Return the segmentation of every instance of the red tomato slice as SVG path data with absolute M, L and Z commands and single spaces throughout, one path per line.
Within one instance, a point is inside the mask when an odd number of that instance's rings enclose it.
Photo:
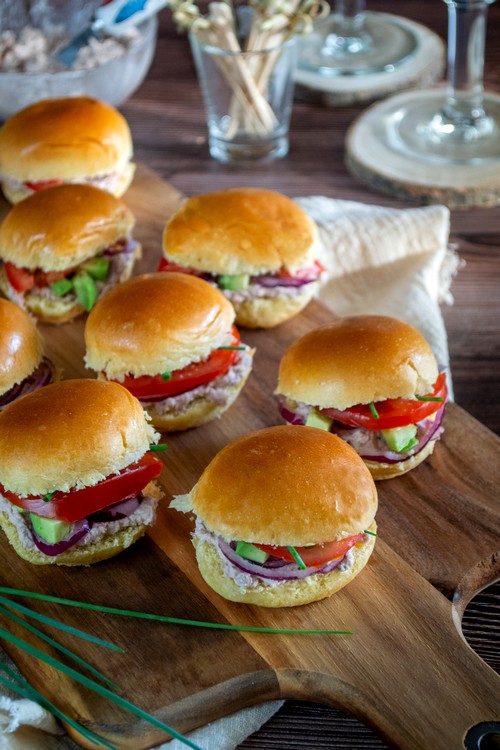
M 35 279 L 35 286 L 40 287 L 45 287 L 59 280 L 75 273 L 77 267 L 73 267 L 62 271 L 51 271 L 45 272 L 40 269 L 36 269 L 34 273 Z
M 362 538 L 363 534 L 362 533 L 337 541 L 333 541 L 320 544 L 310 547 L 296 547 L 295 549 L 307 567 L 321 567 L 332 560 L 343 556 Z M 275 556 L 287 561 L 295 562 L 294 558 L 286 546 L 273 546 L 254 543 L 255 546 L 271 555 Z
M 18 507 L 41 516 L 73 523 L 93 513 L 120 501 L 129 496 L 138 494 L 149 482 L 160 474 L 164 463 L 158 458 L 147 452 L 138 462 L 130 465 L 118 474 L 111 475 L 96 485 L 78 490 L 71 490 L 67 492 L 56 491 L 50 501 L 44 501 L 42 497 L 29 496 L 22 498 L 0 486 L 0 492 L 5 498 Z
M 237 357 L 237 351 L 220 349 L 212 352 L 207 359 L 201 362 L 191 364 L 182 369 L 171 372 L 169 380 L 163 380 L 162 375 L 133 377 L 128 375 L 122 383 L 134 396 L 145 401 L 149 398 L 158 399 L 180 394 L 208 382 L 225 373 Z M 238 346 L 240 342 L 240 336 L 237 329 L 233 326 L 231 346 Z
M 314 278 L 318 277 L 321 273 L 325 271 L 325 267 L 318 261 L 315 261 L 313 265 L 308 267 L 303 268 L 296 270 L 293 274 L 289 272 L 284 268 L 277 272 L 277 276 L 282 278 L 297 279 L 305 279 Z
M 58 179 L 51 179 L 53 180 L 48 180 L 36 182 L 25 182 L 24 185 L 31 190 L 37 192 L 47 188 L 62 184 L 64 180 Z
M 18 267 L 10 262 L 5 262 L 5 271 L 9 282 L 16 292 L 22 293 L 31 289 L 35 286 L 35 277 L 33 273 L 27 269 Z
M 437 379 L 432 393 L 426 395 L 431 398 L 439 398 L 439 401 L 423 401 L 411 399 L 389 399 L 385 401 L 376 402 L 374 405 L 379 417 L 378 419 L 374 417 L 367 404 L 353 406 L 343 410 L 338 410 L 333 408 L 321 409 L 322 414 L 330 418 L 354 427 L 362 427 L 369 430 L 378 430 L 394 428 L 416 423 L 439 410 L 448 397 L 445 374 L 441 373 Z
M 162 257 L 159 262 L 157 269 L 156 268 L 157 272 L 177 272 L 186 273 L 192 275 L 199 276 L 203 275 L 203 272 L 199 270 L 174 263 L 176 262 L 171 261 L 164 257 Z

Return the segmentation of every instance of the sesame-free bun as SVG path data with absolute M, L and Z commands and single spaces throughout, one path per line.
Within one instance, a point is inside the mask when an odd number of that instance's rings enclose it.
M 415 455 L 411 456 L 407 459 L 393 464 L 365 460 L 365 463 L 375 481 L 390 479 L 402 475 L 412 470 L 422 463 L 427 457 L 431 455 L 434 449 L 437 439 L 433 439 L 428 442 L 426 446 Z
M 23 109 L 9 118 L 0 130 L 0 174 L 4 177 L 21 182 L 33 182 L 53 179 L 76 180 L 122 171 L 132 156 L 132 143 L 130 131 L 126 121 L 116 109 L 103 102 L 86 97 L 70 97 L 42 100 Z
M 328 597 L 348 584 L 358 575 L 368 562 L 375 544 L 375 536 L 369 536 L 366 542 L 353 548 L 353 565 L 345 570 L 337 568 L 326 574 L 314 574 L 302 579 L 286 581 L 278 586 L 265 585 L 256 576 L 250 585 L 240 585 L 224 573 L 221 558 L 215 546 L 205 539 L 194 538 L 198 566 L 205 581 L 219 594 L 228 600 L 272 608 L 302 605 Z M 375 535 L 377 527 L 374 520 L 367 529 Z
M 39 364 L 43 354 L 43 343 L 42 338 L 33 321 L 25 311 L 11 301 L 0 299 L 0 396 L 5 393 L 32 373 Z
M 19 495 L 43 495 L 56 489 L 64 491 L 95 485 L 109 475 L 120 471 L 143 456 L 154 438 L 154 432 L 147 422 L 141 404 L 120 384 L 93 380 L 77 379 L 57 382 L 33 392 L 12 403 L 0 413 L 0 482 L 6 489 Z
M 49 188 L 35 193 L 13 207 L 7 215 L 0 228 L 0 259 L 33 270 L 39 268 L 45 271 L 55 271 L 66 270 L 92 257 L 119 239 L 129 235 L 134 225 L 134 216 L 122 202 L 107 192 L 89 185 L 69 184 Z
M 189 501 L 192 509 L 209 530 L 227 539 L 282 546 L 286 545 L 303 546 L 341 539 L 358 533 L 370 527 L 377 509 L 377 494 L 374 482 L 363 461 L 351 447 L 339 438 L 323 430 L 301 426 L 277 426 L 250 433 L 224 447 L 206 468 L 190 494 Z
M 282 323 L 299 313 L 311 300 L 315 295 L 319 287 L 318 283 L 312 282 L 304 285 L 296 295 L 292 297 L 282 295 L 265 298 L 260 297 L 241 300 L 231 300 L 235 310 L 237 324 L 243 327 L 254 328 L 270 328 Z
M 363 404 L 395 398 L 409 398 L 430 392 L 438 376 L 438 367 L 432 350 L 421 334 L 409 324 L 391 317 L 365 315 L 340 318 L 307 334 L 292 344 L 282 357 L 276 391 L 292 399 L 323 408 L 331 407 L 342 410 L 356 404 Z
M 191 363 L 203 360 L 217 347 L 228 344 L 234 316 L 234 308 L 219 290 L 200 278 L 182 273 L 154 273 L 135 277 L 120 285 L 99 300 L 88 317 L 85 329 L 86 365 L 97 372 L 105 371 L 108 378 L 119 379 L 128 374 L 135 376 L 154 375 L 183 368 Z
M 195 196 L 186 201 L 167 223 L 163 236 L 164 252 L 167 258 L 179 264 L 215 274 L 235 275 L 245 273 L 252 275 L 275 272 L 283 267 L 290 271 L 309 265 L 316 259 L 317 251 L 318 231 L 315 223 L 304 210 L 286 196 L 273 191 L 255 188 L 235 188 Z

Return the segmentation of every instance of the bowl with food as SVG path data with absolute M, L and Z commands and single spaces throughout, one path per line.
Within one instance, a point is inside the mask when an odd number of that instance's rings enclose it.
M 71 96 L 90 96 L 116 106 L 124 102 L 142 83 L 150 67 L 155 50 L 158 22 L 154 14 L 136 26 L 129 29 L 120 36 L 100 36 L 89 39 L 88 43 L 80 49 L 71 67 L 64 66 L 57 58 L 57 50 L 64 46 L 68 39 L 59 31 L 50 32 L 27 25 L 17 32 L 7 30 L 0 32 L 0 119 L 6 119 L 19 110 L 41 99 Z

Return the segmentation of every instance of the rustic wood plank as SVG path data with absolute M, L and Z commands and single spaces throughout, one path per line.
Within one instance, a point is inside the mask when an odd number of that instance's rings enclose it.
M 255 369 L 239 399 L 220 420 L 195 430 L 171 435 L 161 482 L 166 494 L 157 523 L 146 537 L 120 556 L 87 569 L 49 569 L 28 565 L 7 548 L 2 583 L 91 602 L 196 619 L 282 627 L 331 627 L 354 630 L 355 635 L 326 638 L 209 632 L 124 619 L 39 604 L 37 608 L 126 647 L 126 654 L 110 654 L 62 635 L 59 640 L 105 671 L 124 688 L 124 694 L 182 732 L 257 701 L 280 697 L 310 699 L 341 707 L 368 722 L 383 738 L 402 749 L 418 747 L 454 749 L 470 724 L 498 716 L 498 678 L 465 645 L 455 628 L 450 604 L 425 578 L 448 593 L 482 560 L 491 560 L 497 544 L 498 508 L 495 501 L 498 484 L 498 439 L 454 404 L 449 407 L 444 438 L 429 461 L 405 477 L 380 484 L 379 538 L 373 557 L 362 575 L 332 598 L 304 607 L 274 611 L 226 602 L 206 586 L 198 572 L 190 539 L 191 519 L 166 507 L 171 495 L 189 490 L 206 464 L 224 444 L 250 430 L 280 422 L 273 397 L 280 354 L 298 336 L 333 317 L 322 305 L 313 302 L 303 314 L 271 331 L 243 331 L 243 339 L 257 347 Z M 160 732 L 126 714 L 8 646 L 9 653 L 34 685 L 63 708 L 124 748 L 145 749 L 164 739 Z M 137 236 L 145 246 L 140 271 L 153 271 L 160 256 L 162 224 L 183 196 L 141 165 L 126 200 L 137 215 Z M 61 327 L 42 326 L 48 350 L 69 378 L 87 374 L 83 368 L 83 319 Z

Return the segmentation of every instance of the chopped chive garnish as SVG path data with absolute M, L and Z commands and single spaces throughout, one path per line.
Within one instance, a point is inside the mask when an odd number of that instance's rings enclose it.
M 55 495 L 55 491 L 51 491 L 53 492 L 46 493 L 43 497 L 43 501 L 46 502 L 50 502 L 54 496 Z
M 433 402 L 431 401 L 441 402 L 444 400 L 443 397 L 420 396 L 419 396 L 415 398 L 420 401 L 426 401 Z
M 172 373 L 170 372 L 165 372 L 161 374 L 161 376 L 162 380 L 167 381 L 171 380 L 172 376 Z
M 374 419 L 379 419 L 380 417 L 373 401 L 369 403 L 369 408 L 372 415 Z
M 299 568 L 303 570 L 307 567 L 294 546 L 287 546 L 288 551 L 289 551 Z
M 378 535 L 378 534 L 369 530 L 363 530 L 364 533 L 369 535 L 377 537 Z
M 218 350 L 244 350 L 247 348 L 244 346 L 220 346 L 219 345 Z
M 164 451 L 168 449 L 168 445 L 165 443 L 157 444 L 150 444 L 149 449 L 149 451 L 153 452 L 157 452 Z
M 256 626 L 235 625 L 222 623 L 216 623 L 185 619 L 139 612 L 86 603 L 45 594 L 14 589 L 6 587 L 0 587 L 0 593 L 10 594 L 43 601 L 53 602 L 78 608 L 131 617 L 174 624 L 225 630 L 248 632 L 285 634 L 296 634 L 353 635 L 352 631 L 341 631 L 329 629 L 291 629 L 271 628 Z
M 70 677 L 80 684 L 84 685 L 103 697 L 108 699 L 136 716 L 143 719 L 171 735 L 190 747 L 194 750 L 203 750 L 186 737 L 134 704 L 131 703 L 125 699 L 91 679 L 80 673 L 35 647 L 12 634 L 8 631 L 0 627 L 0 637 L 31 655 Z

